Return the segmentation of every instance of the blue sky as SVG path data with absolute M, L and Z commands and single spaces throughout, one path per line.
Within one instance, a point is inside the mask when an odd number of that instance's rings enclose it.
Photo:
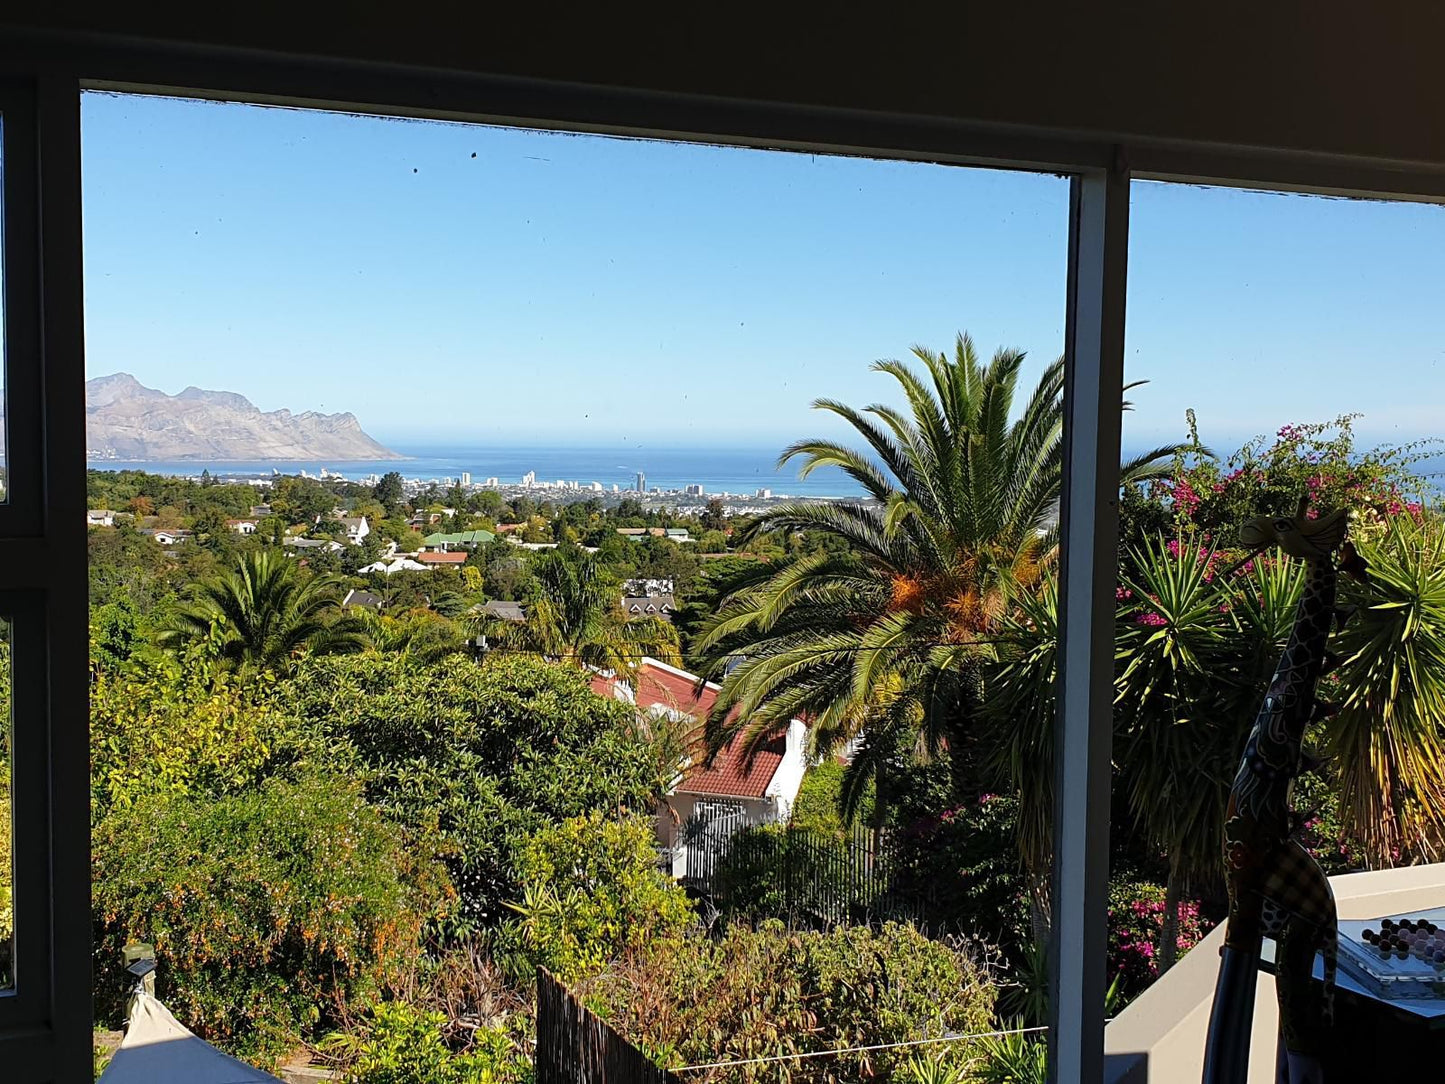
M 963 328 L 984 347 L 1020 346 L 1039 364 L 1060 351 L 1063 331 L 1067 190 L 1058 177 L 91 94 L 84 107 L 87 346 L 91 376 L 123 370 L 171 393 L 189 384 L 243 392 L 262 408 L 353 410 L 370 433 L 393 444 L 605 444 L 638 436 L 679 443 L 769 445 L 832 430 L 807 404 L 822 394 L 861 404 L 889 397 L 889 381 L 866 370 L 874 358 L 903 355 L 915 341 L 942 348 Z M 1128 376 L 1151 378 L 1128 422 L 1126 443 L 1181 436 L 1185 407 L 1197 408 L 1206 439 L 1222 445 L 1289 422 L 1363 410 L 1362 432 L 1374 440 L 1434 435 L 1445 384 L 1438 314 L 1445 291 L 1445 211 L 1435 208 L 1137 184 L 1133 198 Z

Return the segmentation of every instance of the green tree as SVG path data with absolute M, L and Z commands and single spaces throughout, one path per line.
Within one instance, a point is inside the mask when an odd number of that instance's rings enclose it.
M 801 477 L 824 466 L 838 467 L 865 489 L 869 502 L 795 503 L 767 511 L 741 532 L 743 543 L 772 532 L 834 538 L 840 545 L 786 561 L 763 581 L 735 590 L 698 642 L 704 673 L 724 685 L 708 722 L 708 745 L 716 750 L 739 732 L 751 749 L 760 746 L 797 714 L 812 717 L 814 740 L 825 749 L 862 733 L 899 728 L 918 732 L 925 750 L 951 750 L 961 780 L 979 698 L 980 670 L 1002 621 L 1039 583 L 1056 550 L 1054 518 L 1061 486 L 1063 361 L 1048 364 L 1016 420 L 1010 421 L 1024 354 L 1002 349 L 985 365 L 967 336 L 959 335 L 952 358 L 920 347 L 913 350 L 925 373 L 899 361 L 879 361 L 873 368 L 896 379 L 909 404 L 908 413 L 882 404 L 860 410 L 826 398 L 814 405 L 848 422 L 866 442 L 868 453 L 828 440 L 803 440 L 784 450 L 779 463 L 802 460 Z M 1123 465 L 1125 479 L 1136 480 L 1160 473 L 1178 448 L 1161 448 Z M 879 739 L 876 757 L 855 757 L 855 772 L 876 771 L 895 743 Z
M 514 862 L 518 847 L 546 826 L 594 811 L 652 813 L 658 789 L 656 760 L 649 742 L 638 732 L 636 714 L 627 704 L 595 695 L 585 673 L 533 657 L 496 654 L 477 665 L 427 664 L 399 655 L 367 655 L 309 659 L 280 690 L 280 698 L 354 762 L 353 773 L 365 781 L 367 797 L 419 838 L 431 839 L 432 852 L 443 859 L 460 898 L 446 929 L 460 935 L 498 926 L 509 915 L 504 904 L 522 897 Z
M 355 618 L 340 611 L 340 581 L 326 575 L 303 580 L 293 562 L 271 551 L 259 550 L 241 556 L 232 572 L 194 586 L 190 602 L 178 609 L 160 637 L 161 644 L 175 651 L 197 642 L 209 643 L 223 667 L 282 671 L 290 668 L 302 653 L 325 654 L 363 650 L 367 639 Z
M 372 490 L 372 495 L 387 511 L 388 515 L 393 514 L 395 510 L 402 502 L 404 498 L 403 481 L 399 472 L 392 471 L 384 474 Z

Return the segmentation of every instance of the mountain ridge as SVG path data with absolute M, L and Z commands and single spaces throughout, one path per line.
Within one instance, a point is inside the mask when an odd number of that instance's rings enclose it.
M 295 413 L 285 408 L 264 413 L 240 393 L 189 386 L 175 395 L 144 386 L 130 373 L 118 372 L 86 381 L 86 430 L 89 459 L 226 461 L 314 459 L 331 461 L 405 459 L 364 432 L 354 413 L 326 414 L 311 410 Z

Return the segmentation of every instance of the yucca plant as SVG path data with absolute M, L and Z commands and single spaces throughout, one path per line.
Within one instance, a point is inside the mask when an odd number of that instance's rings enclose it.
M 1382 536 L 1359 544 L 1369 568 L 1368 583 L 1343 585 L 1343 600 L 1359 608 L 1335 640 L 1334 650 L 1344 658 L 1336 676 L 1342 710 L 1328 724 L 1326 744 L 1340 785 L 1340 814 L 1346 832 L 1363 846 L 1366 862 L 1375 867 L 1420 860 L 1437 860 L 1445 851 L 1445 625 L 1445 527 L 1435 516 L 1394 515 Z
M 1227 794 L 1245 727 L 1235 710 L 1239 640 L 1232 620 L 1231 587 L 1216 574 L 1214 551 L 1200 549 L 1191 538 L 1162 539 L 1132 553 L 1120 593 L 1125 604 L 1115 641 L 1119 668 L 1115 696 L 1116 752 L 1131 812 L 1149 840 L 1161 849 L 1168 859 L 1165 910 L 1158 957 L 1161 972 L 1171 966 L 1177 953 L 1178 909 L 1185 886 L 1217 870 Z

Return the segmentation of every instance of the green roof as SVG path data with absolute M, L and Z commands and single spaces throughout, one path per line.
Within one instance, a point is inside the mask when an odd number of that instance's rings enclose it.
M 424 544 L 428 546 L 451 545 L 481 545 L 491 542 L 495 535 L 482 529 L 462 532 L 448 533 L 435 533 L 424 538 Z

